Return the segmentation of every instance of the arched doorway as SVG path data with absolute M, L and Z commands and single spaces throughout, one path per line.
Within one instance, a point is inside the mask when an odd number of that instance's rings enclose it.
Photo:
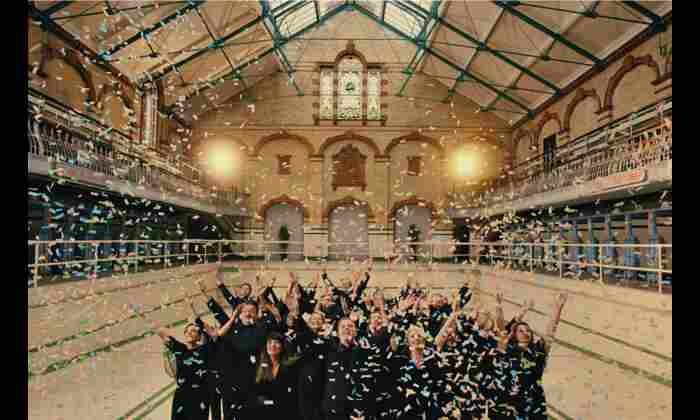
M 336 260 L 340 259 L 345 260 L 352 258 L 356 260 L 363 260 L 369 257 L 369 234 L 368 229 L 369 221 L 373 216 L 371 210 L 365 202 L 361 202 L 350 197 L 332 202 L 328 207 L 325 216 L 329 226 L 329 241 L 328 258 Z
M 417 242 L 426 242 L 432 239 L 432 230 L 431 221 L 432 217 L 430 208 L 414 204 L 408 204 L 397 207 L 393 215 L 394 219 L 394 237 L 395 251 L 406 257 L 412 258 L 427 250 L 424 245 L 417 245 L 413 243 L 413 239 L 417 238 Z
M 301 203 L 286 196 L 282 196 L 278 198 L 271 200 L 262 208 L 260 212 L 264 218 L 264 241 L 281 241 L 280 232 L 284 225 L 289 235 L 289 243 L 286 248 L 280 243 L 272 244 L 266 247 L 266 251 L 271 252 L 271 260 L 276 261 L 282 260 L 286 256 L 287 261 L 299 261 L 304 259 L 304 220 L 308 218 L 308 214 Z

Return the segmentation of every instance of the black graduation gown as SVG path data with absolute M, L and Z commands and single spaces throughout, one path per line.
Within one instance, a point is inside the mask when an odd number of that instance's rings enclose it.
M 171 420 L 209 420 L 209 400 L 210 396 L 207 381 L 207 370 L 210 359 L 218 343 L 213 341 L 191 350 L 184 344 L 169 336 L 166 345 L 174 355 L 177 367 L 176 382 L 176 388 L 172 403 Z
M 245 410 L 247 414 L 246 419 L 253 419 L 257 420 L 270 419 L 298 420 L 300 418 L 299 414 L 298 397 L 298 383 L 299 373 L 298 366 L 296 364 L 289 366 L 280 366 L 277 377 L 271 382 L 266 382 L 256 383 L 254 380 L 249 389 L 247 406 Z
M 396 386 L 392 391 L 394 395 L 393 402 L 393 418 L 403 420 L 436 420 L 450 412 L 451 408 L 452 395 L 447 391 L 446 372 L 440 365 L 439 360 L 435 353 L 427 348 L 423 354 L 423 363 L 419 370 L 406 353 L 392 355 L 388 360 L 391 371 L 391 376 Z
M 370 418 L 375 418 L 377 411 L 377 378 L 386 374 L 382 361 L 382 356 L 377 348 L 363 348 L 357 345 L 348 348 L 334 342 L 327 354 L 320 354 L 316 360 L 311 361 L 305 372 L 300 375 L 300 384 L 299 389 L 301 413 L 304 420 L 314 420 L 330 418 L 349 418 L 350 416 Z

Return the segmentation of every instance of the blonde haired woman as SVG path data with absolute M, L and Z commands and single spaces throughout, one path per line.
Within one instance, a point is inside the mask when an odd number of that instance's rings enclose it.
M 453 410 L 452 399 L 446 388 L 445 369 L 441 366 L 434 350 L 428 344 L 427 333 L 421 328 L 412 324 L 406 332 L 408 346 L 406 351 L 396 354 L 391 354 L 387 361 L 392 377 L 396 384 L 392 407 L 392 418 L 403 420 L 437 420 Z

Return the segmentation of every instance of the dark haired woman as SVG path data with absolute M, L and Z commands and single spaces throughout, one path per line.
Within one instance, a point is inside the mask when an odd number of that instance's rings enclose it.
M 209 337 L 204 344 L 200 344 L 203 338 L 202 330 L 196 324 L 188 323 L 184 330 L 184 343 L 179 341 L 172 336 L 169 331 L 163 328 L 157 329 L 157 333 L 175 357 L 176 363 L 176 390 L 173 398 L 171 420 L 209 420 L 209 402 L 210 398 L 207 374 L 209 366 L 213 359 L 218 343 L 217 336 L 224 334 L 231 327 L 230 323 L 219 330 L 211 329 L 206 333 Z M 204 325 L 199 321 L 200 325 Z
M 554 336 L 566 298 L 566 294 L 559 294 L 556 299 L 552 316 L 547 331 L 547 337 L 534 340 L 532 331 L 526 322 L 516 322 L 509 333 L 503 334 L 498 344 L 498 348 L 487 353 L 485 358 L 483 366 L 493 371 L 495 377 L 499 378 L 503 386 L 495 396 L 495 404 L 490 413 L 490 419 L 495 420 L 525 419 L 530 420 L 544 420 L 548 418 L 544 393 L 541 383 L 542 376 L 546 365 L 550 347 L 550 343 Z
M 249 389 L 246 415 L 247 419 L 279 418 L 283 417 L 287 420 L 294 420 L 298 419 L 299 408 L 297 399 L 298 373 L 297 365 L 298 357 L 290 352 L 284 336 L 278 333 L 272 332 L 267 339 L 265 348 L 261 351 L 256 364 L 253 382 Z

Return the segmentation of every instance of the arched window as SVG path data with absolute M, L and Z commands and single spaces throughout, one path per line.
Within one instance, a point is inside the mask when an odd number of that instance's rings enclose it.
M 360 53 L 355 51 L 353 43 L 350 42 L 346 50 L 340 53 L 334 63 L 320 63 L 320 85 L 319 94 L 320 98 L 318 120 L 349 121 L 384 121 L 381 100 L 382 92 L 381 88 L 382 84 L 381 66 L 374 63 L 368 64 Z

